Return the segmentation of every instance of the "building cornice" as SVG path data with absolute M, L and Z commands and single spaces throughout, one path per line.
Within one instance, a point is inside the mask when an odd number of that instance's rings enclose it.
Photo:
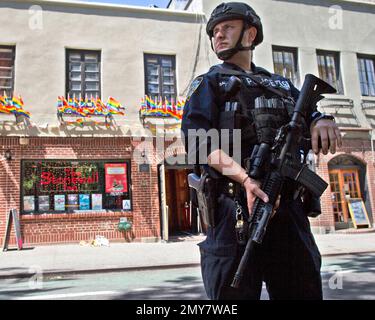
M 117 4 L 108 3 L 92 2 L 79 1 L 69 0 L 14 0 L 8 2 L 13 4 L 17 3 L 21 3 L 33 5 L 51 5 L 63 7 L 71 7 L 91 9 L 114 10 L 121 10 L 129 12 L 139 13 L 143 13 L 159 15 L 164 15 L 186 17 L 190 17 L 199 15 L 204 16 L 204 13 L 199 13 L 180 10 L 173 10 L 165 8 L 146 7 Z

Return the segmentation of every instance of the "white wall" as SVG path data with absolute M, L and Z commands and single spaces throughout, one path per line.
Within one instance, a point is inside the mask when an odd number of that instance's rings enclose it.
M 200 15 L 184 12 L 176 12 L 169 10 L 120 6 L 98 6 L 91 4 L 78 6 L 64 3 L 46 4 L 41 2 L 42 29 L 30 28 L 29 23 L 40 14 L 35 11 L 29 12 L 32 2 L 24 1 L 1 1 L 0 6 L 1 25 L 0 44 L 16 45 L 15 78 L 15 92 L 22 95 L 27 110 L 31 112 L 33 121 L 38 124 L 57 124 L 56 109 L 57 96 L 65 95 L 66 48 L 101 50 L 102 82 L 102 97 L 104 101 L 112 95 L 128 108 L 126 118 L 131 123 L 137 122 L 140 100 L 145 95 L 144 80 L 144 53 L 176 55 L 178 95 L 182 94 L 190 84 L 198 40 L 200 36 Z

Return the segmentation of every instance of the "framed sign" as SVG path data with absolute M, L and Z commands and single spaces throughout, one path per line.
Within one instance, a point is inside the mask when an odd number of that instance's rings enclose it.
M 23 242 L 21 234 L 20 223 L 18 218 L 18 214 L 16 209 L 11 209 L 9 213 L 7 223 L 5 236 L 3 246 L 3 251 L 7 251 L 8 249 L 9 240 L 11 232 L 11 227 L 13 221 L 15 234 L 16 237 L 17 249 L 20 250 L 23 248 Z
M 362 199 L 360 198 L 352 198 L 348 200 L 348 205 L 351 217 L 355 228 L 358 228 L 358 226 L 365 226 L 370 227 L 370 223 L 367 212 Z
M 125 192 L 126 193 L 128 192 L 127 171 L 127 164 L 125 163 L 112 163 L 110 164 L 105 164 L 105 189 L 106 193 L 121 193 Z
M 139 164 L 139 172 L 142 173 L 148 173 L 150 170 L 150 165 L 148 164 Z

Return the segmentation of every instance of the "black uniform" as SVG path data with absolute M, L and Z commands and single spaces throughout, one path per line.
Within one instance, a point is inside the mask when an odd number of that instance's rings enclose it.
M 255 253 L 251 258 L 240 288 L 236 289 L 230 287 L 235 272 L 243 252 L 244 247 L 237 244 L 235 231 L 236 217 L 234 200 L 223 190 L 219 192 L 218 207 L 215 217 L 216 222 L 215 227 L 208 228 L 206 240 L 200 243 L 202 276 L 207 295 L 211 299 L 259 299 L 264 280 L 271 299 L 322 299 L 322 291 L 320 271 L 321 263 L 321 257 L 310 229 L 309 221 L 304 211 L 299 196 L 295 201 L 291 196 L 294 186 L 289 185 L 282 193 L 280 206 L 276 214 L 271 220 L 262 244 L 257 247 Z M 229 78 L 223 70 L 235 70 L 244 72 L 237 65 L 226 63 L 210 68 L 208 73 L 196 78 L 188 94 L 182 121 L 182 128 L 186 151 L 190 153 L 189 158 L 198 158 L 198 147 L 188 149 L 188 129 L 202 129 L 207 131 L 213 128 L 220 129 L 220 115 L 224 110 L 227 99 L 224 90 Z M 250 110 L 254 108 L 254 100 L 261 95 L 271 99 L 275 95 L 243 74 L 240 78 L 249 90 L 242 90 L 242 100 L 247 102 L 242 116 L 248 121 L 241 122 L 248 127 L 248 123 L 252 122 Z M 271 73 L 252 64 L 253 75 L 267 86 L 271 86 L 291 96 L 297 101 L 299 92 L 288 79 Z M 246 134 L 242 137 L 241 160 L 250 156 L 256 137 Z M 208 146 L 207 154 L 221 147 L 208 138 L 200 142 L 200 146 Z M 239 199 L 246 216 L 248 216 L 246 199 L 243 194 Z M 306 119 L 308 128 L 312 119 Z

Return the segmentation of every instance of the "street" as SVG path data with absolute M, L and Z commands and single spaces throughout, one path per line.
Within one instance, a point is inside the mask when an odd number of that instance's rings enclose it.
M 65 275 L 49 277 L 37 274 L 29 279 L 0 279 L 0 300 L 17 300 L 21 299 L 40 300 L 89 300 L 93 299 L 104 300 L 207 300 L 204 290 L 199 267 L 191 267 L 187 268 L 166 269 L 95 274 Z M 337 300 L 346 299 L 375 299 L 375 253 L 373 254 L 360 254 L 348 256 L 323 257 L 322 273 L 324 293 L 324 298 Z M 261 299 L 269 299 L 264 288 Z

